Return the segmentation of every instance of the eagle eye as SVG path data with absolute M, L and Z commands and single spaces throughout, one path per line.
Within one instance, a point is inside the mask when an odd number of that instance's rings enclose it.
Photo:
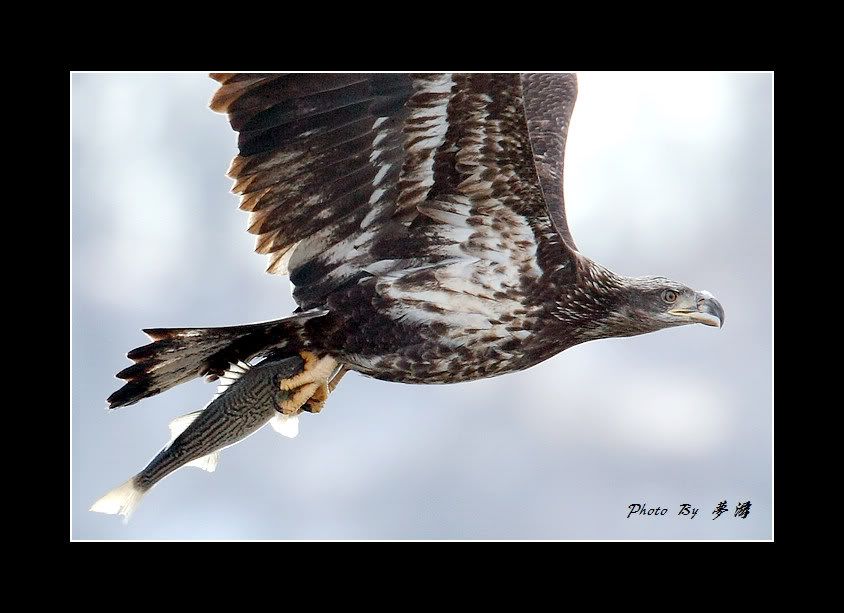
M 673 290 L 668 289 L 663 291 L 662 296 L 663 301 L 669 304 L 673 303 L 677 300 L 678 294 Z

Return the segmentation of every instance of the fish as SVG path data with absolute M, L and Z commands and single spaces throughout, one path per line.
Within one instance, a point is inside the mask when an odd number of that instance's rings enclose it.
M 284 415 L 278 408 L 289 392 L 280 389 L 279 382 L 302 370 L 303 362 L 299 356 L 274 359 L 267 358 L 253 366 L 241 361 L 230 365 L 220 378 L 217 393 L 203 409 L 178 417 L 169 424 L 170 440 L 145 468 L 127 481 L 110 491 L 92 505 L 89 511 L 123 515 L 125 524 L 149 490 L 171 473 L 185 466 L 197 467 L 209 472 L 215 471 L 221 451 L 245 439 L 269 423 L 274 430 L 286 437 L 292 438 L 298 435 L 298 415 Z

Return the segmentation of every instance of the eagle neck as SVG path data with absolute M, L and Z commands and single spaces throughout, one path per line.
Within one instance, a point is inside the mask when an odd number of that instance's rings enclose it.
M 614 324 L 625 289 L 624 278 L 585 257 L 578 254 L 572 275 L 559 285 L 559 290 L 552 313 L 571 343 L 575 344 L 589 340 L 614 336 Z

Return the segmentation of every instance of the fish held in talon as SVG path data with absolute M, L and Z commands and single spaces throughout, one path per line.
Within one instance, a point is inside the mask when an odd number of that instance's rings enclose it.
M 281 382 L 296 374 L 300 369 L 301 361 L 297 357 L 279 359 L 267 359 L 253 366 L 241 361 L 230 365 L 220 376 L 216 395 L 204 409 L 178 417 L 169 424 L 170 440 L 142 471 L 95 502 L 89 510 L 96 512 L 122 515 L 127 521 L 145 494 L 154 486 L 171 473 L 185 466 L 194 466 L 213 473 L 219 460 L 220 451 L 241 441 L 269 423 L 275 431 L 291 439 L 298 434 L 298 414 L 283 414 L 280 407 L 290 394 L 281 388 Z

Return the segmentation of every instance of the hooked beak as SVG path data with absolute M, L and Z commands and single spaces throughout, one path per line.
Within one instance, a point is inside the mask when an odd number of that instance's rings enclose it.
M 716 300 L 712 294 L 707 291 L 701 291 L 695 293 L 696 299 L 696 308 L 681 308 L 669 311 L 673 315 L 682 317 L 686 319 L 691 323 L 701 323 L 710 326 L 722 327 L 725 319 L 724 310 L 720 303 Z

